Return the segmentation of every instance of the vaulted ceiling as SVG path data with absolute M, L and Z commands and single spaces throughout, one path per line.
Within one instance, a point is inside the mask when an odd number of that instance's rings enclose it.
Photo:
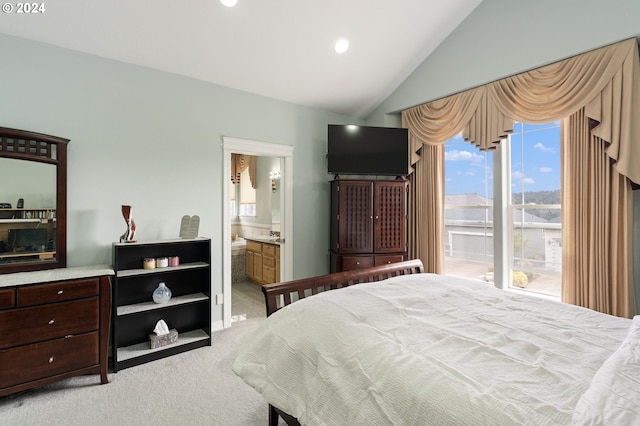
M 481 0 L 240 0 L 234 8 L 225 7 L 217 0 L 190 0 L 185 2 L 164 0 L 67 0 L 44 3 L 45 11 L 35 14 L 4 13 L 0 18 L 0 32 L 125 62 L 181 75 L 289 102 L 358 117 L 366 117 L 480 4 Z M 350 48 L 340 55 L 334 51 L 334 43 L 341 38 L 349 39 Z

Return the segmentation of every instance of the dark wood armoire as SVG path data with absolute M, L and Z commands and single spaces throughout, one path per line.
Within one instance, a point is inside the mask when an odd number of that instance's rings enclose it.
M 330 258 L 330 272 L 336 272 L 368 267 L 407 260 L 407 198 L 408 182 L 401 180 L 338 180 L 331 181 Z

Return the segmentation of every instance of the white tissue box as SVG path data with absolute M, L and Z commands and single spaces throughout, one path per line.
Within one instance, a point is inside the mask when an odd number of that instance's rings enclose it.
M 177 342 L 178 338 L 178 333 L 176 329 L 171 329 L 168 334 L 161 335 L 157 335 L 155 332 L 149 335 L 149 341 L 151 349 L 155 349 L 164 346 Z

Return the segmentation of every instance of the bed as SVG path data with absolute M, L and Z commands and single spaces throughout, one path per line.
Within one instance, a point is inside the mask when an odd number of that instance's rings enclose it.
M 428 425 L 487 425 L 640 424 L 640 317 L 629 319 L 615 317 L 559 302 L 498 290 L 485 282 L 424 273 L 420 261 L 412 261 L 264 286 L 268 317 L 245 344 L 232 365 L 234 372 L 262 395 L 269 404 L 269 425 L 277 425 L 279 415 L 289 424 L 318 425 Z

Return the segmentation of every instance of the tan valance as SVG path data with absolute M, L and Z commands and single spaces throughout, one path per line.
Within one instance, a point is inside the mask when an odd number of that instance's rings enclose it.
M 256 157 L 251 155 L 237 154 L 231 153 L 231 182 L 234 184 L 240 183 L 240 176 L 243 171 L 248 168 L 252 188 L 256 189 Z
M 559 120 L 572 114 L 584 106 L 588 117 L 594 123 L 593 134 L 607 142 L 607 155 L 616 162 L 615 169 L 635 183 L 640 183 L 640 80 L 640 72 L 637 41 L 633 38 L 546 66 L 403 111 L 403 125 L 409 129 L 413 165 L 418 161 L 420 148 L 425 144 L 441 144 L 461 132 L 463 137 L 483 150 L 491 149 L 511 132 L 516 121 L 534 124 Z

